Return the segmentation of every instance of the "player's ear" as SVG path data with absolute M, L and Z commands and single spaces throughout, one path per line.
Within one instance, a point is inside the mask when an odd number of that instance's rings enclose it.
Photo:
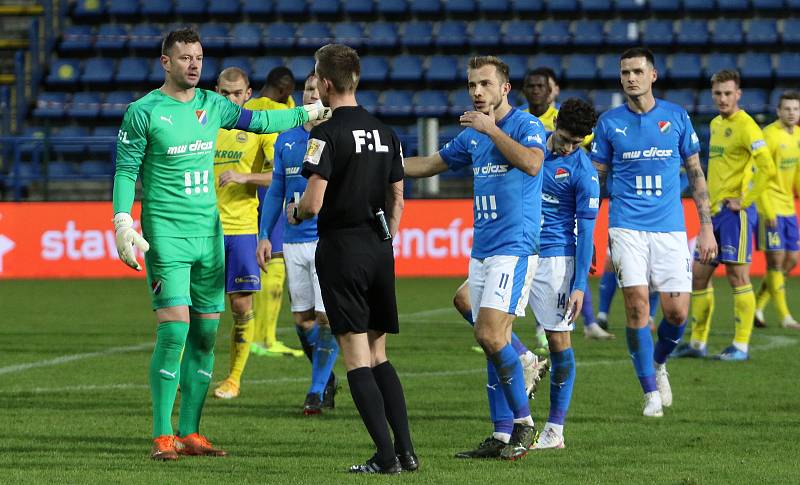
M 250 99 L 252 95 L 252 88 L 250 87 L 248 87 L 245 93 L 245 101 Z
M 162 67 L 163 68 L 165 72 L 169 72 L 170 68 L 170 57 L 166 55 L 161 55 L 160 59 Z

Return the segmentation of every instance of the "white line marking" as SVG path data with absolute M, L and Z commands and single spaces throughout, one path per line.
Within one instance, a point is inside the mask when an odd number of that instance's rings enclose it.
M 67 355 L 51 359 L 3 367 L 0 367 L 0 375 L 18 373 L 37 368 L 53 366 L 89 358 L 105 356 L 119 353 L 132 352 L 149 349 L 153 347 L 155 343 L 142 343 L 137 345 L 118 347 L 114 347 L 101 351 L 85 353 Z

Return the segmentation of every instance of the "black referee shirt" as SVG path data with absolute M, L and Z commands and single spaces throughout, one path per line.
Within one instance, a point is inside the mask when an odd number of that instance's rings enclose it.
M 336 229 L 372 227 L 375 210 L 385 208 L 388 186 L 403 179 L 404 174 L 401 144 L 393 131 L 360 106 L 336 108 L 328 121 L 315 127 L 311 131 L 303 166 L 302 175 L 307 178 L 316 173 L 328 182 L 322 206 L 318 219 L 318 232 L 320 237 Z

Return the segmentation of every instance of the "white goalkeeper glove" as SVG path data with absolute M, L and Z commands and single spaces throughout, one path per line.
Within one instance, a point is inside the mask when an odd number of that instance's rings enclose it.
M 116 234 L 116 246 L 120 258 L 125 264 L 140 272 L 142 268 L 136 257 L 135 247 L 144 252 L 148 251 L 150 247 L 148 242 L 133 228 L 133 220 L 129 213 L 120 212 L 115 215 L 113 220 Z
M 332 114 L 331 108 L 324 106 L 321 101 L 318 100 L 315 104 L 305 105 L 303 107 L 306 111 L 308 115 L 310 121 L 325 120 L 330 118 Z

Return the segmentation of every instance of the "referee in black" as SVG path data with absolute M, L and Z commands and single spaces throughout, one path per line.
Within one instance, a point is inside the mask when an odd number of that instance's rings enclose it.
M 307 189 L 297 204 L 286 207 L 290 225 L 317 215 L 319 240 L 316 252 L 316 266 L 327 315 L 342 352 L 352 397 L 365 425 L 377 448 L 376 454 L 364 463 L 350 467 L 352 473 L 397 473 L 416 470 L 419 465 L 412 445 L 403 390 L 397 373 L 387 358 L 385 348 L 386 334 L 399 332 L 396 298 L 392 238 L 396 234 L 403 209 L 403 161 L 400 143 L 394 132 L 356 103 L 355 91 L 360 77 L 360 60 L 355 50 L 342 44 L 329 44 L 315 52 L 317 85 L 322 102 L 333 109 L 331 120 L 311 129 L 302 173 L 308 180 Z M 387 420 L 394 434 L 393 445 Z

